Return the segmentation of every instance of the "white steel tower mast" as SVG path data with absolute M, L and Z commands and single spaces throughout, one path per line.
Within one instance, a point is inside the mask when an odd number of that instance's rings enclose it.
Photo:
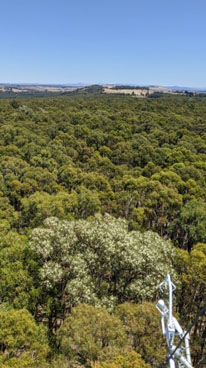
M 169 273 L 163 282 L 158 286 L 163 293 L 163 288 L 168 290 L 168 300 L 167 304 L 161 299 L 157 302 L 156 307 L 161 315 L 161 323 L 163 335 L 166 339 L 168 350 L 168 359 L 169 357 L 168 363 L 170 368 L 176 368 L 176 367 L 180 368 L 184 367 L 189 368 L 193 368 L 191 362 L 190 350 L 189 343 L 189 334 L 185 334 L 185 333 L 177 320 L 173 315 L 172 312 L 173 296 L 173 292 L 176 288 L 172 282 Z M 174 343 L 175 336 L 177 336 L 180 340 L 183 339 L 183 346 L 178 348 Z

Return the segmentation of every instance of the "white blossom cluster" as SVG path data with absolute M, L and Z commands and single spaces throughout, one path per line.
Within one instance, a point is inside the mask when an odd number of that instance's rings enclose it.
M 106 307 L 111 310 L 116 303 L 128 300 L 137 302 L 144 299 L 153 300 L 157 292 L 157 286 L 169 271 L 173 278 L 177 278 L 172 265 L 175 257 L 175 249 L 171 243 L 165 241 L 157 234 L 149 231 L 144 233 L 137 231 L 128 232 L 126 220 L 116 219 L 107 214 L 103 216 L 99 215 L 92 221 L 85 220 L 71 221 L 61 221 L 56 218 L 48 218 L 44 223 L 44 228 L 33 230 L 30 240 L 30 246 L 40 256 L 42 281 L 46 288 L 51 288 L 59 284 L 66 294 L 72 305 L 83 302 Z

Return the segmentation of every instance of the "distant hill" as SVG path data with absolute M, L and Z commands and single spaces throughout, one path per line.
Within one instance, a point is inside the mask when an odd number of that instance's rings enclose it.
M 80 88 L 74 90 L 73 93 L 74 94 L 100 94 L 104 93 L 104 87 L 101 85 L 90 85 L 92 86 L 87 86 Z
M 204 88 L 187 87 L 175 86 L 169 86 L 171 87 L 166 87 L 169 89 L 175 91 L 173 90 L 180 91 L 187 91 L 185 90 L 192 92 L 205 93 L 206 91 L 206 87 Z

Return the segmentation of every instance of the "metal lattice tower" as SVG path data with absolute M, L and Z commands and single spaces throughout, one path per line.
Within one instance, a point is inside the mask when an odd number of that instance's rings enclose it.
M 193 368 L 191 362 L 190 350 L 189 341 L 189 334 L 185 334 L 185 333 L 176 318 L 172 315 L 173 299 L 173 293 L 176 288 L 172 282 L 169 274 L 168 273 L 165 279 L 159 286 L 161 293 L 165 288 L 168 292 L 168 302 L 166 303 L 161 299 L 157 302 L 156 307 L 161 315 L 161 323 L 163 335 L 166 339 L 168 351 L 168 362 L 170 368 Z M 174 344 L 175 337 L 178 337 L 180 340 L 183 339 L 182 347 L 177 348 Z

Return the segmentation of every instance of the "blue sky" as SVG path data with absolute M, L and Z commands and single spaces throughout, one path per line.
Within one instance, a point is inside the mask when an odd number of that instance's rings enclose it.
M 0 82 L 19 83 L 117 83 L 146 85 L 150 84 L 187 86 L 196 87 L 206 87 L 206 0 L 200 0 L 72 0 L 0 0 Z

